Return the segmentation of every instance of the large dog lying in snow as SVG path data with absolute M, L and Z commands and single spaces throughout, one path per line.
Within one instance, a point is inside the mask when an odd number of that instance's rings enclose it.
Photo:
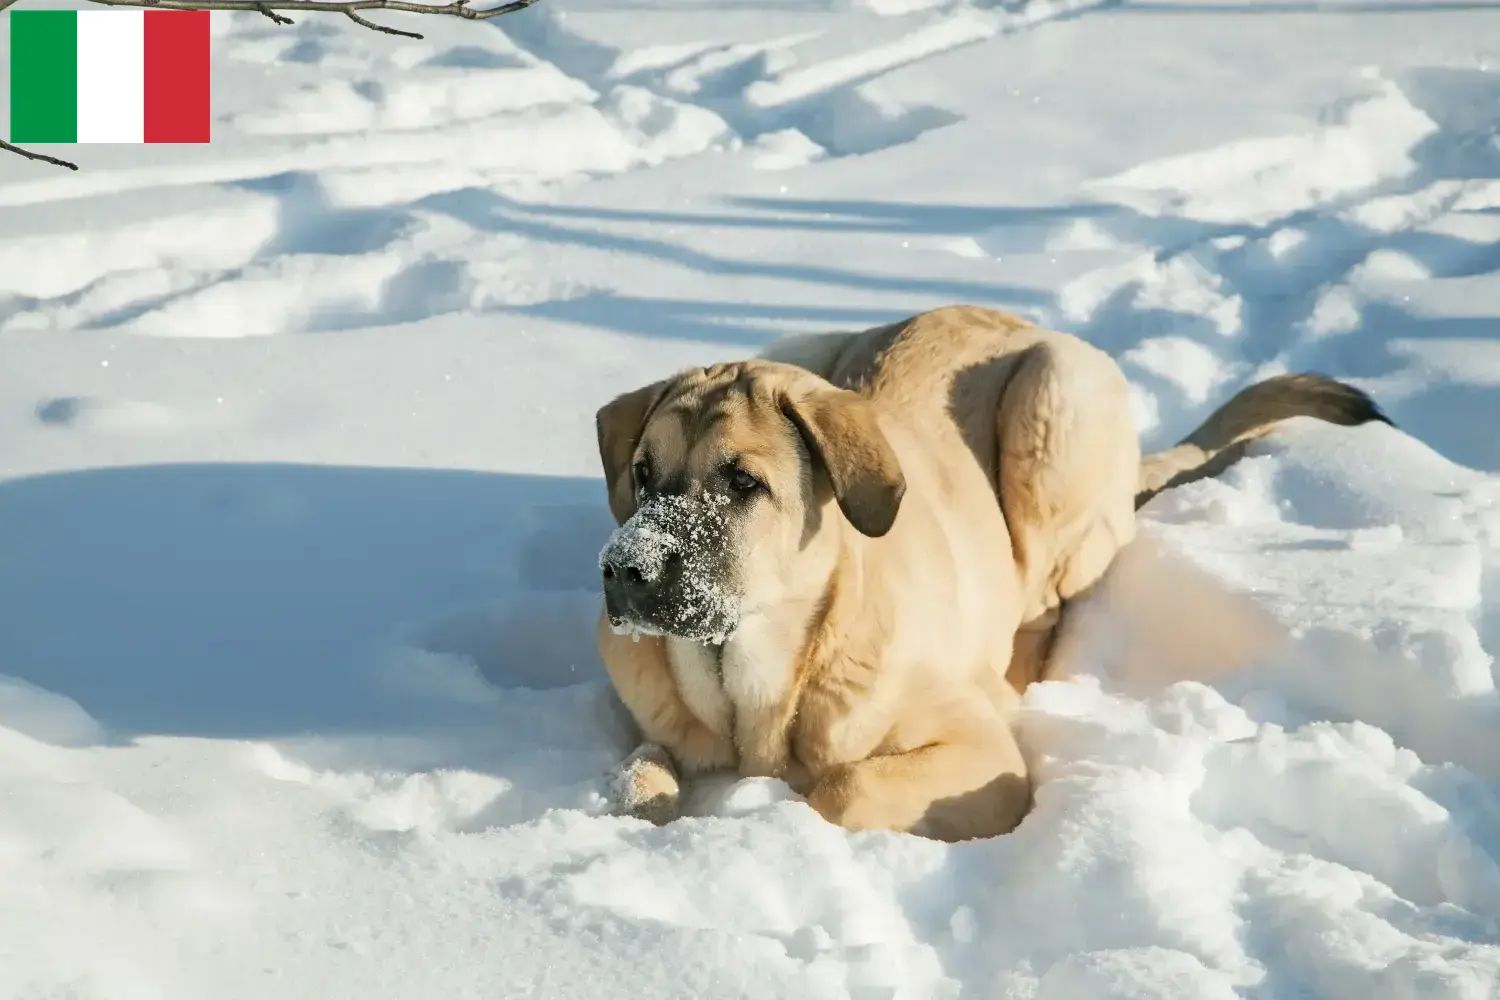
M 784 778 L 825 819 L 850 829 L 883 828 L 951 841 L 1008 833 L 1030 808 L 1030 781 L 1010 723 L 1025 686 L 1042 676 L 1061 609 L 1101 578 L 1117 552 L 1135 537 L 1135 510 L 1160 489 L 1209 473 L 1237 448 L 1294 415 L 1351 425 L 1386 417 L 1357 389 L 1314 374 L 1277 377 L 1242 390 L 1177 447 L 1142 459 L 1124 373 L 1110 357 L 1083 341 L 992 310 L 955 305 L 867 331 L 784 338 L 755 359 L 690 370 L 617 397 L 597 413 L 599 447 L 616 530 L 600 554 L 604 601 L 597 641 L 612 684 L 640 728 L 641 745 L 622 766 L 618 786 L 623 810 L 662 823 L 678 813 L 681 777 L 716 770 Z

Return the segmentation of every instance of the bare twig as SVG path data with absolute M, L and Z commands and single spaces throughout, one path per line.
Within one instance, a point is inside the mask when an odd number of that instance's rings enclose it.
M 295 23 L 292 19 L 279 14 L 274 11 L 264 3 L 257 3 L 256 8 L 258 11 L 278 25 L 292 25 Z
M 45 162 L 70 169 L 75 171 L 79 169 L 77 165 L 71 162 L 43 154 L 27 150 L 4 141 L 0 139 L 0 149 L 15 153 L 28 159 Z
M 541 0 L 511 0 L 493 8 L 475 9 L 469 6 L 469 0 L 452 0 L 439 4 L 426 4 L 409 0 L 88 0 L 105 6 L 146 7 L 157 10 L 253 10 L 266 14 L 272 10 L 344 13 L 366 28 L 421 39 L 419 34 L 381 27 L 355 15 L 358 11 L 378 9 L 420 14 L 432 14 L 456 16 L 471 20 L 484 20 L 523 10 L 536 4 Z M 12 4 L 17 0 L 0 0 L 0 11 Z M 274 18 L 280 23 L 291 23 L 290 19 Z
M 405 0 L 88 0 L 103 6 L 148 8 L 155 10 L 221 10 L 258 12 L 280 25 L 292 25 L 294 20 L 275 11 L 298 11 L 343 13 L 357 24 L 378 32 L 421 40 L 422 34 L 379 25 L 360 16 L 358 11 L 379 9 L 418 14 L 458 16 L 471 21 L 485 20 L 527 9 L 541 0 L 512 0 L 495 7 L 477 10 L 469 6 L 470 0 L 452 0 L 439 4 L 427 4 Z M 78 170 L 76 163 L 29 151 L 0 140 L 0 148 L 28 158 Z M 19 0 L 0 0 L 0 12 L 12 6 Z
M 418 33 L 401 30 L 376 24 L 361 17 L 352 9 L 346 9 L 345 14 L 356 23 L 379 32 L 421 40 L 423 36 Z

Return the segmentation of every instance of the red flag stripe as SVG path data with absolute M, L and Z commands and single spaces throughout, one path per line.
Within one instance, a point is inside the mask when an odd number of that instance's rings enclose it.
M 210 97 L 210 11 L 153 11 L 147 10 L 144 19 L 144 142 L 149 143 L 206 143 L 210 141 L 211 122 Z

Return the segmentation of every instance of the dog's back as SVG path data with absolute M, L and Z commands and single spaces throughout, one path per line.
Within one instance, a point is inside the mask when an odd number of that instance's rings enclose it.
M 795 365 L 831 381 L 831 377 L 842 353 L 857 338 L 867 335 L 870 331 L 839 331 L 789 335 L 771 342 L 757 356 L 765 360 Z
M 938 388 L 947 395 L 941 401 L 981 463 L 988 466 L 993 444 L 986 420 L 973 418 L 993 411 L 1021 352 L 1039 340 L 1096 350 L 1077 338 L 1038 327 L 1017 316 L 986 308 L 960 305 L 940 308 L 867 330 L 792 335 L 771 342 L 759 356 L 804 368 L 840 386 L 869 392 L 887 368 L 899 368 L 899 378 L 890 380 L 902 398 L 889 401 L 914 418 Z M 1137 509 L 1160 492 L 1223 472 L 1243 455 L 1247 445 L 1290 419 L 1303 416 L 1346 427 L 1371 422 L 1393 423 L 1372 399 L 1355 387 L 1317 373 L 1296 373 L 1270 377 L 1243 389 L 1217 409 L 1177 445 L 1141 458 L 1135 503 Z
M 864 330 L 790 335 L 773 341 L 758 354 L 762 359 L 795 365 L 816 374 L 835 385 L 874 395 L 898 389 L 912 399 L 924 391 L 946 392 L 946 384 L 957 373 L 973 365 L 1018 351 L 1039 338 L 1070 336 L 1045 330 L 1015 315 L 981 307 L 958 305 L 942 307 Z

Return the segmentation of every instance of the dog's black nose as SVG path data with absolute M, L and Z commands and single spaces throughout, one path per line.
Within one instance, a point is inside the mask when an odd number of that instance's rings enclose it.
M 602 572 L 605 587 L 629 594 L 639 594 L 648 592 L 667 578 L 680 562 L 680 555 L 675 552 L 667 552 L 650 559 L 632 558 L 628 555 L 616 555 L 603 561 Z

